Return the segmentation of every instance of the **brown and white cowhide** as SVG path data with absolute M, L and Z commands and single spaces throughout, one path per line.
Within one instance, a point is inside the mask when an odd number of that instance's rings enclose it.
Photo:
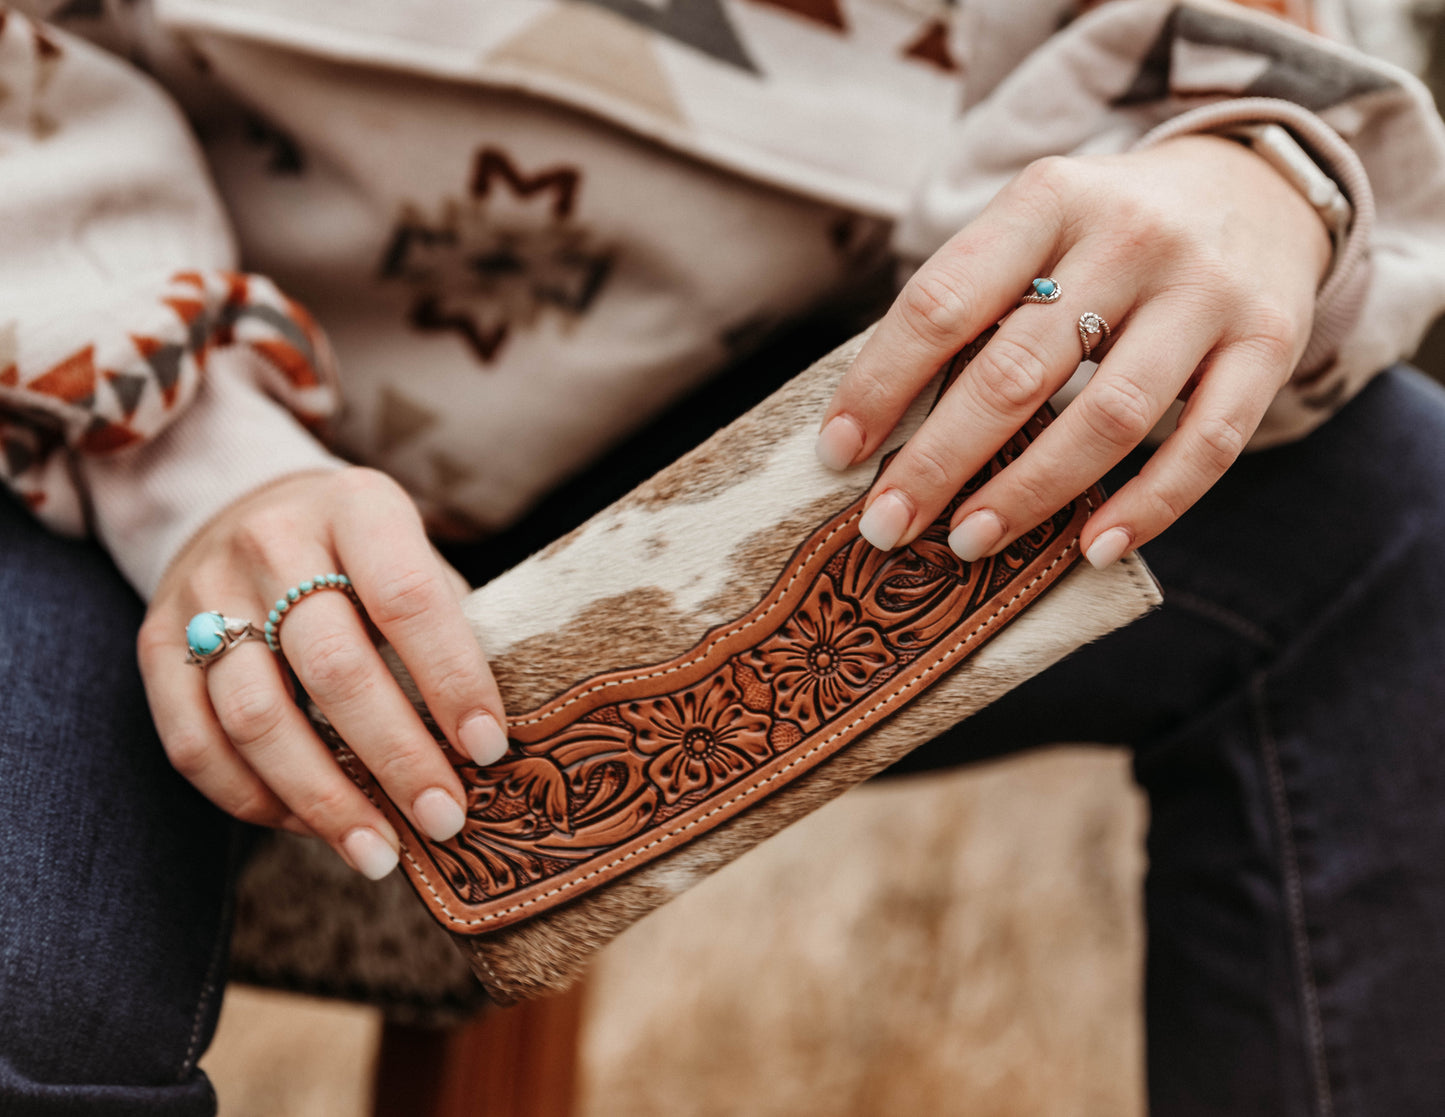
M 690 804 L 679 789 L 623 787 L 619 809 L 589 831 L 567 814 L 574 799 L 590 810 L 619 777 L 596 766 L 580 773 L 526 743 L 527 726 L 551 719 L 577 737 L 558 712 L 580 702 L 593 753 L 634 733 L 625 705 L 599 709 L 594 692 L 620 686 L 621 700 L 652 700 L 652 680 L 702 661 L 724 634 L 746 631 L 740 618 L 768 617 L 762 603 L 785 598 L 786 574 L 807 560 L 802 544 L 834 538 L 833 524 L 868 490 L 882 458 L 922 423 L 938 387 L 923 394 L 875 458 L 839 474 L 820 466 L 813 451 L 818 417 L 862 341 L 861 336 L 828 355 L 750 412 L 566 537 L 471 595 L 463 608 L 497 675 L 519 744 L 505 778 L 456 761 L 472 795 L 469 826 L 455 841 L 432 848 L 386 803 L 342 745 L 339 759 L 388 811 L 403 836 L 403 863 L 418 893 L 463 947 L 488 992 L 501 1003 L 566 987 L 581 973 L 589 956 L 624 928 L 793 821 L 804 816 L 1080 646 L 1141 615 L 1159 601 L 1158 588 L 1137 557 L 1102 572 L 1073 561 L 1086 508 L 1060 515 L 1010 569 L 990 567 L 984 585 L 1001 589 L 958 623 L 972 625 L 967 639 L 939 638 L 949 655 L 927 677 L 929 687 L 898 686 L 897 705 L 872 705 L 864 734 L 786 783 L 774 781 L 770 795 L 733 795 L 709 829 L 642 830 L 631 847 L 597 838 L 626 828 L 624 815 Z M 882 560 L 861 541 L 810 584 L 831 586 Z M 730 709 L 778 713 L 747 694 L 767 687 L 727 661 Z M 511 838 L 546 814 L 554 824 L 547 841 Z M 1036 587 L 1069 570 L 995 636 Z M 818 714 L 820 736 L 853 712 Z M 627 853 L 605 862 L 587 843 Z M 501 909 L 493 888 L 524 898 Z M 624 682 L 589 682 L 609 671 Z

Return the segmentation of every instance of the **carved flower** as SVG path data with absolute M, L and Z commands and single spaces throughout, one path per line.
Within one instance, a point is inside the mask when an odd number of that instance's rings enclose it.
M 833 717 L 863 695 L 877 673 L 896 661 L 876 626 L 861 622 L 858 604 L 838 595 L 828 575 L 821 576 L 807 597 L 774 636 L 747 655 L 746 662 L 772 683 L 776 697 L 775 710 L 780 716 L 799 722 L 808 731 Z
M 651 757 L 646 768 L 649 776 L 670 804 L 695 791 L 730 782 L 770 758 L 772 754 L 768 741 L 770 718 L 746 708 L 728 670 L 723 671 L 691 689 L 653 699 L 623 703 L 618 712 L 633 730 L 636 748 Z

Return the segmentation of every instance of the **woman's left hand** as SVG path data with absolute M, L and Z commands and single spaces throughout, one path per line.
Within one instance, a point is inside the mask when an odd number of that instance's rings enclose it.
M 1322 220 L 1297 190 L 1257 155 L 1227 138 L 1189 135 L 1139 152 L 1113 156 L 1044 159 L 1028 167 L 912 277 L 846 374 L 825 415 L 818 456 L 838 469 L 874 453 L 917 395 L 952 355 L 1011 310 L 1035 277 L 1053 276 L 1062 291 L 1056 303 L 1021 305 L 967 367 L 874 484 L 861 526 L 866 539 L 885 550 L 908 542 L 934 520 L 968 480 L 1074 372 L 1082 357 L 1078 319 L 1095 311 L 1113 328 L 1099 368 L 1077 398 L 1028 449 L 969 498 L 952 518 L 950 544 L 967 562 L 996 552 L 1086 490 L 1143 440 L 1176 398 L 1188 398 L 1177 428 L 1134 477 L 1091 515 L 1080 544 L 1091 563 L 1103 567 L 1163 531 L 1208 490 L 1242 451 L 1275 395 L 1291 376 L 1310 335 L 1317 288 L 1329 266 L 1331 245 Z

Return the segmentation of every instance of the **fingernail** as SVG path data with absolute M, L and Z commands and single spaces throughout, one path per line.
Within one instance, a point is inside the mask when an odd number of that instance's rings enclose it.
M 1086 557 L 1090 564 L 1099 570 L 1111 565 L 1120 559 L 1131 545 L 1132 537 L 1129 531 L 1122 527 L 1116 527 L 1103 532 L 1090 546 L 1086 552 Z
M 412 807 L 414 817 L 425 833 L 434 841 L 447 841 L 461 831 L 466 821 L 465 811 L 447 791 L 440 787 L 433 787 L 422 792 L 414 799 Z
M 379 834 L 370 827 L 357 827 L 349 832 L 342 841 L 342 847 L 353 866 L 366 877 L 374 881 L 384 878 L 396 868 L 399 860 L 398 852 Z
M 999 516 L 991 510 L 983 509 L 971 513 L 948 535 L 948 545 L 964 562 L 974 562 L 990 552 L 1005 534 L 1005 526 Z
M 896 490 L 889 489 L 882 494 L 866 509 L 859 523 L 860 535 L 879 550 L 890 550 L 895 547 L 913 519 L 913 509 L 907 500 Z
M 507 753 L 509 746 L 506 734 L 494 717 L 486 713 L 480 713 L 466 720 L 458 729 L 458 740 L 466 754 L 477 764 L 485 766 L 496 762 Z
M 849 417 L 840 415 L 829 421 L 818 435 L 815 451 L 820 462 L 829 470 L 842 471 L 851 466 L 864 445 L 864 435 L 858 424 Z

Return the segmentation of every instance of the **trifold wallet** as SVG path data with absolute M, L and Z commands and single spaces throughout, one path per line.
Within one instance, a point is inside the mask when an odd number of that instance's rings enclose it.
M 327 732 L 340 760 L 401 834 L 403 867 L 422 902 L 462 948 L 493 999 L 505 1003 L 563 988 L 580 975 L 590 955 L 626 927 L 782 828 L 879 771 L 1077 648 L 1142 615 L 1161 600 L 1152 576 L 1134 555 L 1102 572 L 1079 562 L 1078 533 L 1100 494 L 1088 492 L 998 555 L 967 565 L 945 543 L 952 506 L 918 540 L 889 553 L 872 548 L 857 532 L 863 500 L 883 461 L 919 425 L 937 395 L 979 349 L 984 338 L 953 359 L 876 456 L 840 474 L 820 466 L 813 449 L 819 417 L 862 341 L 858 337 L 819 361 L 747 414 L 565 537 L 469 596 L 463 605 L 507 702 L 512 752 L 485 770 L 448 750 L 468 793 L 467 826 L 451 841 L 435 843 L 413 829 L 342 742 Z M 1018 454 L 1049 420 L 1041 412 L 974 478 L 958 501 Z

